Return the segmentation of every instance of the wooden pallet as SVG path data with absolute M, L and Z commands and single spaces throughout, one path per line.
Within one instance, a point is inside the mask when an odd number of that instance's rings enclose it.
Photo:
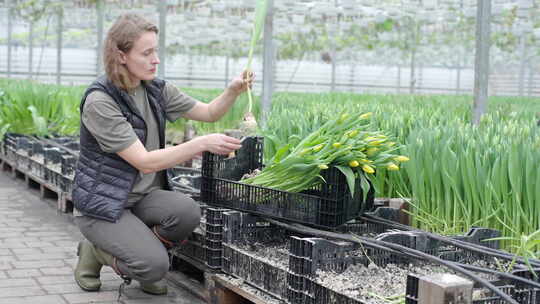
M 58 205 L 58 210 L 64 213 L 73 213 L 74 207 L 73 201 L 71 195 L 71 193 L 63 192 L 59 200 Z
M 166 277 L 168 281 L 182 288 L 190 291 L 196 296 L 210 304 L 282 304 L 283 302 L 266 293 L 248 285 L 241 280 L 225 274 L 221 273 L 201 271 L 198 267 L 190 264 L 190 262 L 177 260 L 172 266 L 177 270 L 169 271 Z
M 2 158 L 2 163 L 1 168 L 3 172 L 7 172 L 10 176 L 14 178 L 23 176 L 22 172 L 21 171 L 17 169 L 16 164 L 9 160 L 4 158 Z
M 208 303 L 213 304 L 234 304 L 238 303 L 269 304 L 280 304 L 285 302 L 279 300 L 240 281 L 224 274 L 215 274 L 210 277 L 209 281 L 212 285 L 208 287 L 209 293 L 209 299 Z
M 70 197 L 66 197 L 67 195 L 56 186 L 29 172 L 26 172 L 18 168 L 14 163 L 3 158 L 1 158 L 0 166 L 1 170 L 9 175 L 13 178 L 23 180 L 29 189 L 36 189 L 39 191 L 39 195 L 41 199 L 48 202 L 52 202 L 52 207 L 64 213 L 72 212 L 73 209 L 73 205 Z
M 36 176 L 30 173 L 24 172 L 24 178 L 25 182 L 29 188 L 35 189 L 39 189 L 40 193 L 40 199 L 51 199 L 59 201 L 62 194 L 62 192 L 59 188 Z

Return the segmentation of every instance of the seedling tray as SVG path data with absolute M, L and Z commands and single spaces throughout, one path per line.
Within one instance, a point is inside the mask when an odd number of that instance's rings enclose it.
M 414 259 L 404 255 L 399 255 L 382 250 L 345 242 L 339 242 L 318 238 L 307 238 L 291 237 L 290 258 L 290 272 L 288 276 L 288 300 L 290 304 L 311 303 L 323 304 L 354 303 L 387 303 L 368 300 L 359 300 L 357 296 L 353 297 L 349 294 L 355 294 L 355 290 L 347 289 L 340 291 L 334 290 L 343 287 L 337 282 L 353 282 L 354 289 L 361 289 L 368 284 L 365 279 L 349 275 L 380 268 L 390 267 L 391 278 L 401 272 L 401 284 L 406 282 L 405 289 L 399 293 L 406 296 L 406 304 L 416 304 L 418 299 L 418 277 L 414 275 L 414 271 L 424 271 L 434 266 L 424 260 Z M 496 264 L 491 256 L 470 252 L 464 249 L 460 249 L 450 255 L 450 249 L 447 245 L 437 242 L 423 242 L 421 237 L 414 238 L 407 232 L 402 232 L 402 241 L 398 240 L 399 232 L 389 238 L 387 234 L 378 235 L 376 239 L 389 241 L 432 253 L 443 258 L 450 257 L 460 262 L 479 266 L 496 268 Z M 537 290 L 525 284 L 489 275 L 486 279 L 490 280 L 504 292 L 510 295 L 520 303 L 531 304 L 539 299 Z M 475 286 L 473 293 L 473 304 L 487 304 L 504 303 L 501 299 L 482 286 Z M 488 231 L 474 230 L 466 241 L 475 242 L 475 238 L 489 235 Z M 331 272 L 336 276 L 329 283 L 323 279 L 324 271 Z M 521 267 L 515 274 L 522 273 L 522 276 L 533 276 Z M 403 272 L 395 269 L 408 269 L 413 273 L 405 277 Z M 437 266 L 433 269 L 439 268 L 445 272 L 450 272 L 447 268 Z M 373 281 L 378 280 L 377 272 L 373 272 Z M 333 282 L 338 287 L 331 287 Z M 339 281 L 337 275 L 342 275 Z M 365 283 L 354 284 L 360 281 Z
M 284 301 L 288 298 L 288 282 L 291 275 L 290 258 L 294 258 L 290 254 L 289 243 L 292 237 L 305 237 L 299 234 L 271 224 L 263 218 L 252 214 L 236 211 L 224 212 L 223 245 L 223 272 L 242 279 L 249 284 L 262 290 Z M 338 229 L 338 231 L 353 231 L 364 236 L 372 237 L 376 236 L 375 231 L 385 231 L 390 227 L 383 223 L 379 224 L 372 223 L 368 224 L 357 221 L 351 221 Z
M 207 268 L 204 270 L 215 271 L 220 270 L 222 266 L 222 260 L 223 250 L 222 241 L 223 219 L 222 213 L 226 211 L 225 209 L 211 208 L 204 208 L 204 217 L 199 228 L 198 228 L 190 235 L 186 241 L 181 243 L 173 249 L 173 254 L 178 253 L 196 261 Z

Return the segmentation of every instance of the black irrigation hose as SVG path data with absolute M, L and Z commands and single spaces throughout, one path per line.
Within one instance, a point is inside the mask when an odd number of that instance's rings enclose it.
M 447 261 L 442 259 L 420 251 L 409 248 L 404 246 L 386 242 L 377 240 L 371 240 L 361 237 L 360 240 L 367 244 L 372 242 L 381 244 L 401 252 L 401 253 L 412 257 L 419 256 L 427 260 L 432 262 L 437 263 L 464 275 L 468 277 L 472 280 L 486 287 L 493 292 L 501 297 L 501 299 L 513 304 L 513 303 L 517 304 L 519 303 L 510 297 L 510 296 L 503 292 L 490 282 L 467 270 L 462 267 L 455 262 Z
M 439 241 L 453 245 L 459 248 L 466 249 L 476 252 L 484 254 L 487 252 L 494 257 L 498 257 L 502 259 L 509 260 L 515 259 L 521 263 L 525 264 L 526 263 L 524 259 L 516 255 L 500 250 L 487 247 L 480 245 L 446 237 L 437 235 L 429 232 L 425 231 L 409 226 L 391 221 L 374 215 L 365 214 L 360 218 L 368 222 L 379 223 L 383 223 L 397 229 L 402 229 L 410 231 L 416 231 L 421 232 L 431 238 Z M 527 260 L 535 266 L 540 267 L 540 260 L 532 258 Z
M 519 262 L 523 264 L 527 263 L 524 259 L 516 255 L 499 250 L 475 244 L 463 241 L 441 236 L 425 231 L 408 226 L 375 216 L 365 214 L 367 215 L 362 216 L 361 219 L 369 222 L 378 223 L 383 223 L 398 229 L 403 229 L 411 231 L 416 231 L 421 232 L 433 239 L 446 243 L 450 244 L 459 248 L 470 250 L 479 253 L 484 254 L 488 254 L 494 257 L 496 257 L 510 261 L 514 259 Z M 540 260 L 531 258 L 527 261 L 532 265 L 540 268 Z
M 272 224 L 283 227 L 289 230 L 304 234 L 308 234 L 342 240 L 366 245 L 386 250 L 391 249 L 390 251 L 398 252 L 405 255 L 415 258 L 421 257 L 427 260 L 440 264 L 449 268 L 468 277 L 474 281 L 484 286 L 496 294 L 509 303 L 514 304 L 518 304 L 518 302 L 513 299 L 488 281 L 465 269 L 453 262 L 443 260 L 439 258 L 414 249 L 399 245 L 382 241 L 370 239 L 363 237 L 355 237 L 351 235 L 324 231 L 308 227 L 298 224 L 288 224 L 270 219 L 266 219 Z
M 493 274 L 510 279 L 521 282 L 523 283 L 540 289 L 540 283 L 521 277 L 508 273 L 490 269 L 472 265 L 465 264 L 457 262 L 456 263 L 456 264 L 462 267 L 473 271 L 486 273 Z

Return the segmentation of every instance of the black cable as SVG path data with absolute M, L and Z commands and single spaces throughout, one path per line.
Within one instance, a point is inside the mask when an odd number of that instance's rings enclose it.
M 508 273 L 481 267 L 457 262 L 455 263 L 457 264 L 464 268 L 478 272 L 482 272 L 492 274 L 510 279 L 524 283 L 533 287 L 540 288 L 540 283 L 521 277 Z
M 510 261 L 515 260 L 522 264 L 528 264 L 523 258 L 513 254 L 504 251 L 475 244 L 442 236 L 398 223 L 382 218 L 367 214 L 359 218 L 368 222 L 378 223 L 382 223 L 398 229 L 408 228 L 405 230 L 414 231 L 418 231 L 435 240 L 450 244 L 459 248 L 465 249 L 479 253 L 486 254 L 506 260 Z M 540 260 L 531 258 L 527 261 L 537 267 L 540 267 Z
M 283 227 L 289 230 L 304 234 L 310 234 L 316 236 L 320 236 L 357 243 L 383 249 L 384 247 L 392 249 L 402 254 L 415 258 L 420 257 L 432 262 L 438 263 L 466 276 L 478 283 L 484 286 L 496 294 L 509 303 L 514 304 L 518 304 L 518 302 L 513 299 L 488 281 L 461 267 L 454 262 L 446 261 L 439 258 L 411 248 L 383 241 L 365 238 L 359 236 L 357 237 L 350 235 L 325 231 L 320 230 L 308 227 L 298 224 L 287 224 L 271 219 L 265 219 L 272 224 Z
M 508 295 L 503 292 L 490 282 L 467 270 L 463 268 L 454 262 L 448 261 L 442 259 L 423 252 L 400 245 L 392 243 L 376 240 L 371 240 L 363 237 L 359 237 L 364 243 L 368 244 L 372 242 L 377 243 L 383 243 L 380 245 L 384 245 L 388 247 L 399 251 L 403 254 L 413 257 L 417 255 L 429 261 L 437 263 L 464 275 L 474 281 L 484 286 L 493 292 L 501 297 L 501 299 L 513 304 L 518 304 L 518 302 L 513 299 Z
M 492 256 L 507 260 L 511 260 L 515 259 L 521 263 L 526 265 L 526 261 L 522 258 L 516 255 L 497 249 L 486 247 L 481 245 L 468 242 L 438 235 L 425 231 L 398 223 L 382 218 L 375 216 L 366 214 L 360 218 L 368 222 L 379 223 L 383 223 L 397 229 L 402 229 L 410 231 L 415 231 L 420 232 L 433 239 L 439 241 L 456 246 L 456 247 L 469 250 L 480 253 L 485 254 L 489 252 Z M 535 266 L 540 267 L 540 260 L 532 258 L 528 260 Z
M 491 269 L 458 262 L 452 262 L 459 266 L 472 271 L 487 273 L 514 280 L 540 289 L 540 283 L 532 280 L 521 277 L 505 272 L 494 270 Z M 386 250 L 393 253 L 397 253 L 402 254 L 402 252 L 383 246 L 373 246 L 369 245 L 372 247 L 378 249 Z M 418 260 L 423 258 L 419 256 L 415 256 Z M 409 253 L 404 253 L 407 254 Z

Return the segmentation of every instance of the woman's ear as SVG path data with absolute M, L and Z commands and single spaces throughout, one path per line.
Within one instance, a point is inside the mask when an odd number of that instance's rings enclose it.
M 122 64 L 126 64 L 126 54 L 123 52 L 119 50 L 118 49 L 118 54 L 119 62 Z

